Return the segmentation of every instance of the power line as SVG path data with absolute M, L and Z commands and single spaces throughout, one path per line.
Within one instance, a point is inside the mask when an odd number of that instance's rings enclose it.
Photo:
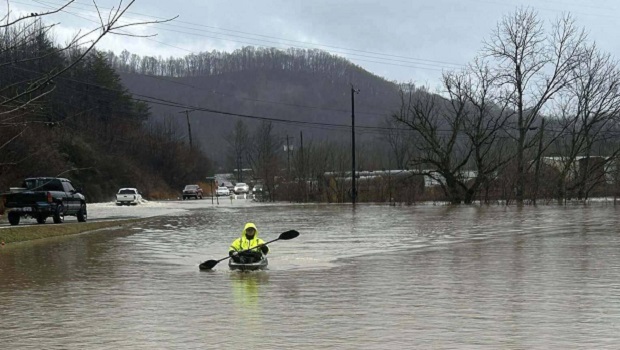
M 123 90 L 115 89 L 93 83 L 71 78 L 60 76 L 56 78 L 77 83 L 98 87 L 106 90 L 134 95 L 130 97 L 133 100 L 141 102 L 165 106 L 224 115 L 249 119 L 285 124 L 302 125 L 307 127 L 327 129 L 335 131 L 346 131 L 350 130 L 351 126 L 346 124 L 341 124 L 301 121 L 286 119 L 275 118 L 218 110 L 210 108 L 190 105 L 178 102 L 146 95 L 128 92 L 127 90 Z M 356 129 L 363 129 L 362 133 L 369 133 L 382 134 L 392 131 L 401 131 L 416 132 L 410 128 L 405 130 L 398 128 L 361 125 L 356 125 Z M 13 65 L 12 68 L 39 74 L 43 73 Z M 455 131 L 448 129 L 436 129 L 437 132 L 453 133 Z M 615 134 L 616 133 L 620 134 L 620 130 L 608 130 L 607 133 Z M 546 128 L 547 131 L 551 131 L 560 132 L 550 128 Z M 131 118 L 124 118 L 128 120 L 134 120 Z M 465 133 L 460 135 L 466 137 Z
M 176 84 L 193 88 L 193 89 L 206 91 L 212 94 L 233 98 L 254 102 L 286 106 L 290 107 L 301 108 L 330 111 L 342 113 L 349 113 L 349 110 L 314 106 L 302 105 L 290 103 L 267 100 L 256 99 L 245 97 L 240 97 L 228 94 L 222 93 L 217 91 L 204 88 L 193 85 L 172 80 L 167 77 L 150 75 L 145 75 L 141 74 L 141 76 L 164 81 Z M 365 112 L 358 112 L 358 114 L 362 114 L 366 115 L 383 117 L 386 115 L 377 113 Z
M 330 127 L 349 128 L 351 126 L 344 124 L 322 123 L 317 122 L 299 121 L 275 118 L 265 117 L 217 110 L 205 107 L 195 106 L 147 95 L 129 92 L 132 95 L 131 99 L 138 101 L 165 106 L 200 111 L 245 118 L 283 123 L 307 125 L 313 125 Z M 116 89 L 89 82 L 83 81 L 77 79 L 60 76 L 57 79 L 88 85 L 111 91 L 122 93 L 128 93 L 127 91 Z M 12 68 L 38 74 L 44 74 L 35 70 L 19 67 L 15 65 Z M 365 126 L 360 126 L 360 128 L 365 128 L 372 129 L 375 127 Z M 138 98 L 134 97 L 133 96 L 138 96 Z

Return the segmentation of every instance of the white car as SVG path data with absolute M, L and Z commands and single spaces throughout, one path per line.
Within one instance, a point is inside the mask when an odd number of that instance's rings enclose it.
M 227 187 L 223 186 L 221 186 L 217 188 L 216 192 L 216 196 L 228 196 L 230 195 L 230 191 Z
M 240 183 L 242 182 L 238 183 L 234 186 L 234 190 L 233 190 L 235 194 L 249 193 L 249 186 L 245 183 Z
M 121 188 L 116 195 L 116 205 L 135 205 L 139 204 L 142 200 L 142 196 L 139 191 L 135 188 Z

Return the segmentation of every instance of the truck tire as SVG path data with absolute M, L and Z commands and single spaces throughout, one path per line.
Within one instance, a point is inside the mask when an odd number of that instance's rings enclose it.
M 79 222 L 86 222 L 87 218 L 87 213 L 86 204 L 84 203 L 82 203 L 80 208 L 76 216 L 77 216 L 78 223 Z
M 45 223 L 47 218 L 46 216 L 42 214 L 38 214 L 36 217 L 36 220 L 38 224 L 43 224 Z
M 15 212 L 9 212 L 8 215 L 8 220 L 11 226 L 12 225 L 18 225 L 20 221 L 20 217 L 19 213 Z
M 55 224 L 59 224 L 64 222 L 64 208 L 62 204 L 58 204 L 56 207 L 56 208 L 53 215 L 53 221 Z

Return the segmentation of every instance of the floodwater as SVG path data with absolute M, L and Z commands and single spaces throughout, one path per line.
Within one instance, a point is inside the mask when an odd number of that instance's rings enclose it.
M 588 206 L 476 207 L 358 205 L 354 211 L 351 205 L 254 205 L 204 208 L 169 216 L 151 218 L 132 229 L 109 230 L 35 242 L 8 245 L 0 249 L 0 349 L 482 349 L 620 349 L 620 207 L 594 203 Z M 197 266 L 201 261 L 226 257 L 229 243 L 238 236 L 246 220 L 255 222 L 264 241 L 275 239 L 280 233 L 294 228 L 302 234 L 297 239 L 271 243 L 270 270 L 260 272 L 230 272 L 224 260 L 211 271 L 200 271 Z

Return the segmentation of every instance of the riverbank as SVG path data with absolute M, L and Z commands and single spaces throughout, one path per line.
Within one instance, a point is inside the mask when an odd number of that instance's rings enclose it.
M 80 223 L 50 224 L 34 225 L 8 227 L 0 229 L 0 244 L 7 244 L 46 238 L 69 235 L 77 234 L 95 230 L 113 227 L 121 227 L 145 220 L 142 218 L 135 218 L 133 219 L 123 219 L 119 220 L 103 221 Z

